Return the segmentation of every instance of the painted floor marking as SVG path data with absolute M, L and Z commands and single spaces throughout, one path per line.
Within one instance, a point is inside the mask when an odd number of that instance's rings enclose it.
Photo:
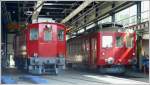
M 100 80 L 111 83 L 112 84 L 148 84 L 148 83 L 134 80 L 129 79 L 121 78 L 116 77 L 107 75 L 102 77 L 100 76 L 86 75 L 83 76 L 87 77 L 92 78 Z

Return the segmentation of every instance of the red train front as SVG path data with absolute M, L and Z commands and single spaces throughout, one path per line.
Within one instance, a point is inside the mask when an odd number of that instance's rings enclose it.
M 125 71 L 125 67 L 128 67 L 136 63 L 135 55 L 136 49 L 136 34 L 134 33 L 118 32 L 99 32 L 98 35 L 98 39 L 99 43 L 98 48 L 99 46 L 98 53 L 97 55 L 100 57 L 97 57 L 98 62 L 97 60 L 96 64 L 97 64 L 99 68 L 104 68 L 102 69 L 98 69 L 102 72 L 115 73 L 123 73 Z
M 136 59 L 135 55 L 136 49 L 136 34 L 134 31 L 133 33 L 129 32 L 125 32 L 121 26 L 115 26 L 109 27 L 109 25 L 113 25 L 112 24 L 108 24 L 108 27 L 105 27 L 107 24 L 103 24 L 103 28 L 97 27 L 93 28 L 82 34 L 67 41 L 67 63 L 70 65 L 74 64 L 77 65 L 93 69 L 94 68 L 99 70 L 100 72 L 104 73 L 121 73 L 125 72 L 125 67 L 128 67 L 136 63 Z M 120 32 L 118 31 L 119 29 L 120 31 Z
M 20 32 L 20 34 L 18 34 L 15 36 L 14 43 L 15 55 L 14 60 L 15 58 L 15 64 L 17 67 L 18 68 L 22 70 L 26 69 L 27 70 L 31 73 L 38 74 L 48 73 L 55 72 L 57 75 L 59 67 L 60 68 L 65 68 L 66 47 L 66 38 L 65 26 L 61 24 L 55 23 L 37 23 L 33 24 L 29 24 L 26 29 Z

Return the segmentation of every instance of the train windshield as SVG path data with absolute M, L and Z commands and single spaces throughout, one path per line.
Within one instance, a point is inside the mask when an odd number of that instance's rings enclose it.
M 64 40 L 64 30 L 58 30 L 58 40 Z
M 127 34 L 126 39 L 126 47 L 131 48 L 133 47 L 133 35 L 129 34 Z
M 123 37 L 121 36 L 117 36 L 116 39 L 116 47 L 123 47 Z
M 47 41 L 52 40 L 52 35 L 51 31 L 47 30 L 45 30 L 44 33 L 44 40 Z
M 102 46 L 103 48 L 107 48 L 112 47 L 113 40 L 112 36 L 102 36 Z
M 38 29 L 34 28 L 30 30 L 30 40 L 37 40 L 38 38 Z

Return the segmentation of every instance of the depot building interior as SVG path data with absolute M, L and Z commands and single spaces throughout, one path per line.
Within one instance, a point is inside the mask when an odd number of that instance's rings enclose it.
M 1 78 L 2 76 L 1 83 L 5 84 L 54 84 L 52 85 L 77 84 L 75 85 L 89 83 L 90 85 L 97 84 L 117 84 L 124 83 L 122 84 L 140 83 L 144 84 L 149 82 L 149 28 L 150 6 L 150 0 L 140 1 L 104 1 L 84 0 L 86 1 L 78 0 L 64 1 L 54 0 L 50 1 L 42 0 L 38 0 L 36 1 L 1 1 Z M 128 35 L 132 35 L 127 38 Z M 45 42 L 42 40 L 43 38 Z M 43 76 L 42 74 L 45 72 Z

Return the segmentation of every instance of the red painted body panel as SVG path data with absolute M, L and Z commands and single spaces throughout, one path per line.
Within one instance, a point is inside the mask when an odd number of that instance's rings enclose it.
M 114 41 L 114 36 L 113 39 L 112 47 L 108 48 L 102 48 L 102 43 L 100 43 L 100 49 L 99 53 L 100 51 L 99 55 L 100 53 L 99 57 L 100 56 L 99 60 L 104 62 L 99 62 L 97 63 L 101 65 L 106 64 L 105 62 L 105 58 L 106 59 L 110 57 L 114 56 L 114 52 L 113 51 L 115 50 L 113 50 L 115 46 L 113 45 L 115 44 Z M 106 33 L 102 32 L 100 34 L 100 38 L 99 42 L 102 42 L 102 36 L 113 36 L 113 33 L 111 32 L 104 32 Z M 103 52 L 105 55 L 102 55 Z
M 110 57 L 113 57 L 115 60 L 113 64 L 110 65 L 127 65 L 131 64 L 130 62 L 129 64 L 129 59 L 131 59 L 136 56 L 132 54 L 136 52 L 136 33 L 133 33 L 134 36 L 133 41 L 133 47 L 131 48 L 127 48 L 126 45 L 125 46 L 127 40 L 126 39 L 126 35 L 128 35 L 127 33 L 123 32 L 96 32 L 94 33 L 93 33 L 86 35 L 76 37 L 69 40 L 68 40 L 67 44 L 70 44 L 72 52 L 68 53 L 67 56 L 70 57 L 74 57 L 73 60 L 76 56 L 77 55 L 81 55 L 83 59 L 85 58 L 86 59 L 82 61 L 79 63 L 82 63 L 86 61 L 86 65 L 87 64 L 91 66 L 102 66 L 109 65 L 105 60 L 106 59 Z M 102 36 L 104 36 L 104 35 L 108 36 L 112 36 L 113 40 L 112 45 L 112 47 L 108 48 L 102 48 Z M 118 36 L 119 35 L 123 37 L 123 46 L 121 47 L 116 47 L 116 36 Z M 79 45 L 80 47 L 80 44 L 75 45 L 76 41 L 77 43 L 79 42 L 82 41 L 81 46 L 82 52 L 80 52 L 80 50 L 78 46 Z M 74 49 L 77 49 L 76 53 L 75 51 L 74 53 Z M 84 54 L 84 48 L 85 50 L 86 48 L 86 52 Z M 95 43 L 94 47 L 93 44 L 93 43 Z M 93 40 L 95 39 L 96 41 Z M 102 54 L 104 53 L 105 55 Z M 88 44 L 89 42 L 89 46 Z M 85 44 L 85 48 L 84 47 Z M 69 60 L 68 62 L 70 62 Z
M 27 36 L 26 39 L 27 45 L 26 43 L 27 53 L 28 58 L 29 57 L 33 56 L 34 53 L 38 53 L 38 43 L 39 41 L 38 40 L 34 40 L 30 41 L 30 30 L 33 28 L 35 28 L 39 30 L 38 28 L 38 24 L 29 24 L 27 28 L 26 35 Z
M 106 32 L 104 33 L 99 33 L 100 37 L 99 36 L 100 41 L 99 39 L 100 47 L 99 45 L 100 49 L 100 50 L 98 54 L 99 54 L 99 58 L 98 60 L 100 61 L 97 61 L 97 65 L 104 65 L 106 64 L 105 59 L 110 58 L 108 57 L 113 57 L 115 58 L 115 62 L 112 64 L 120 64 L 127 65 L 129 64 L 128 60 L 133 58 L 134 57 L 133 54 L 134 53 L 136 52 L 136 35 L 134 32 L 134 36 L 133 45 L 135 45 L 131 48 L 127 48 L 126 45 L 125 46 L 127 39 L 126 41 L 126 37 L 127 33 L 118 33 Z M 102 48 L 102 43 L 100 42 L 102 42 L 101 38 L 102 40 L 102 36 L 105 36 L 103 35 L 113 36 L 113 46 L 110 48 Z M 122 47 L 116 47 L 115 42 L 116 44 L 116 40 L 115 37 L 119 35 L 122 36 L 124 38 L 123 45 Z M 103 52 L 105 55 L 102 55 Z
M 44 37 L 44 31 L 43 33 L 44 29 L 40 29 L 39 34 L 40 32 L 39 43 L 39 55 L 45 57 L 51 57 L 49 56 L 53 57 L 57 55 L 57 33 L 56 35 L 57 31 L 57 26 L 54 24 L 52 24 L 52 40 L 48 41 L 45 41 L 43 37 Z M 47 24 L 40 24 L 39 27 L 41 28 L 45 28 L 45 25 Z
M 29 24 L 27 27 L 27 28 L 23 33 L 25 34 L 21 34 L 25 36 L 26 36 L 26 40 L 23 41 L 26 42 L 26 47 L 27 57 L 31 57 L 35 54 L 33 53 L 37 53 L 39 55 L 37 56 L 44 57 L 58 57 L 59 55 L 60 54 L 64 56 L 65 58 L 66 56 L 66 35 L 65 26 L 61 24 L 53 23 L 37 23 L 33 24 Z M 52 40 L 48 41 L 45 41 L 44 38 L 44 34 L 43 32 L 45 28 L 45 25 L 51 25 L 52 27 Z M 32 29 L 34 28 L 38 29 L 39 33 L 38 31 L 38 36 L 39 36 L 37 40 L 30 40 L 30 30 Z M 62 30 L 64 30 L 64 40 L 62 41 L 58 40 L 58 38 L 57 31 L 61 29 Z M 21 42 L 21 39 L 19 39 L 19 42 Z M 21 38 L 22 37 L 18 36 L 19 37 Z M 20 45 L 19 45 L 20 47 L 22 46 Z

